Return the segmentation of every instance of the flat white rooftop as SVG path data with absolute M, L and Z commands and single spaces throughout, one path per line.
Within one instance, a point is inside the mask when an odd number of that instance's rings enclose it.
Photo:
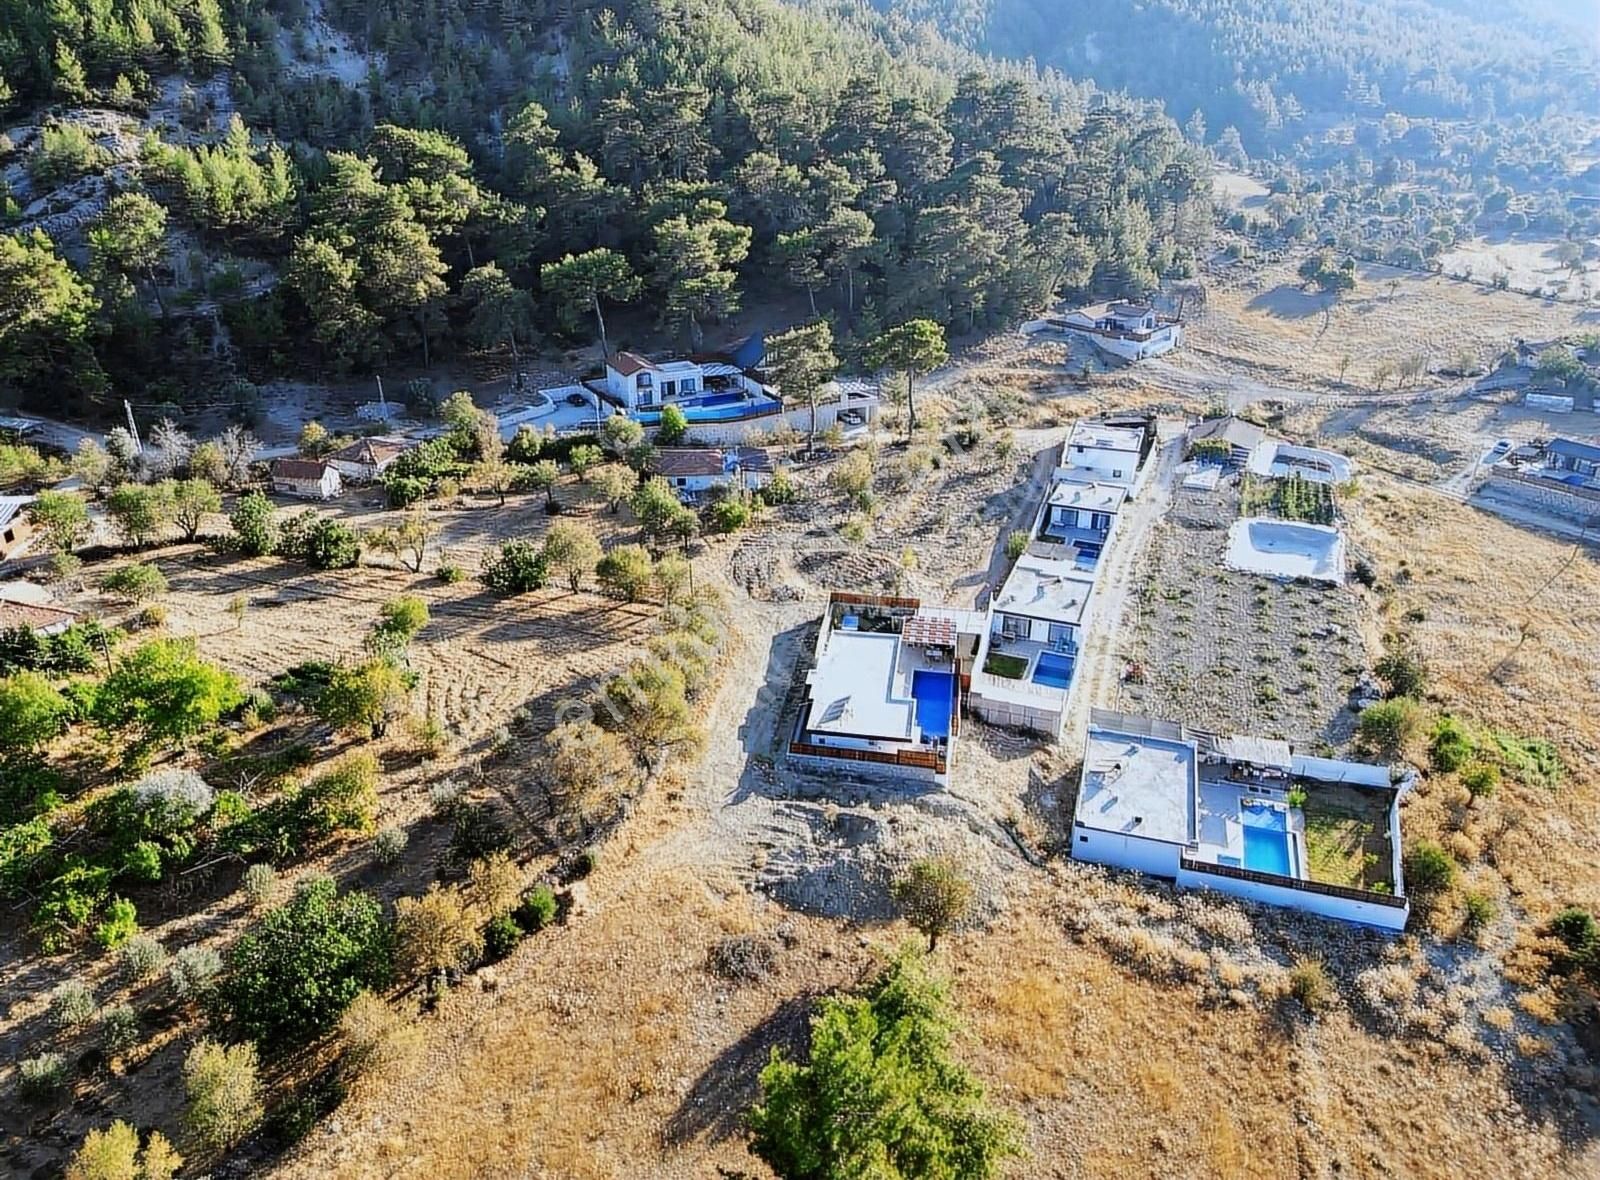
M 900 638 L 897 634 L 833 630 L 814 670 L 808 674 L 812 705 L 806 728 L 816 731 L 881 740 L 909 740 L 912 735 L 914 700 L 900 692 L 898 665 Z
M 1323 483 L 1346 483 L 1353 477 L 1353 465 L 1347 457 L 1331 451 L 1315 448 L 1297 446 L 1274 439 L 1267 439 L 1252 449 L 1246 468 L 1254 475 L 1271 478 L 1286 478 L 1297 474 L 1308 481 Z
M 1048 558 L 1028 551 L 1019 558 L 992 605 L 995 611 L 1075 625 L 1081 622 L 1094 588 L 1093 578 L 1077 567 L 1073 561 Z
M 1225 560 L 1227 568 L 1284 579 L 1304 578 L 1338 584 L 1344 580 L 1344 541 L 1338 530 L 1330 526 L 1260 517 L 1236 520 L 1229 529 Z
M 1105 513 L 1114 513 L 1120 510 L 1127 497 L 1127 489 L 1123 486 L 1091 481 L 1080 481 L 1069 477 L 1056 482 L 1049 495 L 1048 503 L 1053 507 L 1068 508 Z
M 1088 733 L 1083 778 L 1075 816 L 1077 823 L 1087 828 L 1187 846 L 1196 839 L 1198 785 L 1196 751 L 1190 742 L 1143 735 L 1129 735 L 1091 725 Z
M 1067 440 L 1068 448 L 1080 446 L 1096 449 L 1136 452 L 1141 448 L 1144 433 L 1141 429 L 1129 427 L 1115 427 L 1093 422 L 1078 421 L 1074 426 Z

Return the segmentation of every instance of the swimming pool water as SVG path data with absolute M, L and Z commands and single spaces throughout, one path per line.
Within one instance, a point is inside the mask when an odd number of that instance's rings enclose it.
M 1287 810 L 1278 807 L 1247 803 L 1241 809 L 1244 867 L 1251 870 L 1293 877 L 1291 862 Z
M 770 398 L 760 397 L 747 399 L 739 393 L 717 393 L 702 395 L 676 403 L 689 423 L 735 420 L 746 417 L 754 417 L 776 412 L 781 408 L 780 403 Z M 659 423 L 660 410 L 640 411 L 637 416 L 641 423 L 651 425 Z
M 1070 686 L 1074 668 L 1074 662 L 1071 658 L 1050 652 L 1043 652 L 1038 658 L 1032 678 L 1032 682 L 1059 689 L 1065 689 Z
M 948 738 L 954 706 L 955 679 L 952 673 L 926 669 L 918 669 L 912 673 L 911 693 L 916 703 L 916 721 L 924 737 Z

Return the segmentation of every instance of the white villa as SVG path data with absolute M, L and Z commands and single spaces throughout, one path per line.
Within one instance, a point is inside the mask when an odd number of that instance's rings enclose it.
M 539 391 L 537 403 L 521 410 L 521 420 L 547 419 L 557 431 L 590 431 L 611 414 L 625 414 L 649 428 L 658 426 L 665 406 L 672 405 L 684 414 L 696 442 L 712 445 L 737 444 L 786 428 L 808 432 L 813 423 L 809 398 L 794 390 L 787 403 L 782 393 L 763 379 L 764 342 L 754 336 L 725 353 L 659 360 L 627 350 L 609 357 L 599 377 Z M 876 418 L 881 399 L 874 390 L 833 382 L 823 389 L 816 409 L 816 429 L 825 431 L 838 422 L 847 429 L 864 426 Z
M 1061 315 L 1049 315 L 1023 325 L 1022 332 L 1028 335 L 1051 332 L 1083 336 L 1104 352 L 1126 361 L 1136 361 L 1161 355 L 1180 345 L 1183 339 L 1183 326 L 1177 318 L 1159 312 L 1149 304 L 1126 302 L 1114 302 Z
M 923 606 L 918 599 L 834 593 L 830 597 L 806 680 L 807 689 L 788 746 L 790 757 L 837 771 L 847 766 L 870 773 L 946 784 L 960 722 L 960 698 L 964 681 L 970 674 L 986 621 L 985 612 Z
M 343 490 L 342 478 L 337 468 L 323 460 L 277 459 L 272 462 L 270 469 L 271 486 L 274 492 L 307 499 L 327 500 L 338 496 Z
M 1169 722 L 1097 709 L 1091 713 L 1071 846 L 1074 858 L 1171 879 L 1181 887 L 1202 888 L 1390 930 L 1403 930 L 1409 913 L 1401 867 L 1400 793 L 1385 767 L 1299 755 L 1287 743 L 1271 739 L 1214 735 Z M 1367 856 L 1355 882 L 1317 879 L 1307 847 L 1307 813 L 1350 820 Z
M 1074 424 L 1064 447 L 1061 466 L 1056 473 L 1056 479 L 1087 479 L 1123 487 L 1130 497 L 1135 495 L 1143 470 L 1142 464 L 1146 451 L 1146 431 L 1143 427 L 1114 425 L 1081 420 Z
M 658 448 L 649 464 L 649 473 L 663 477 L 682 500 L 696 501 L 719 486 L 735 487 L 751 492 L 769 484 L 778 464 L 772 453 L 763 448 L 743 446 L 722 448 L 700 447 Z

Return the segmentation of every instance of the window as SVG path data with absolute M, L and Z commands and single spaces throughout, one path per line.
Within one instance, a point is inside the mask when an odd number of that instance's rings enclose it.
M 1001 632 L 1004 637 L 1014 639 L 1026 639 L 1029 633 L 1029 622 L 1025 619 L 1003 614 L 1001 618 Z
M 648 390 L 653 388 L 653 376 L 648 372 L 640 372 L 636 379 L 636 388 L 640 390 Z
M 1089 841 L 1089 836 L 1080 834 L 1078 838 L 1079 842 L 1086 843 Z
M 1114 478 L 1122 478 L 1124 473 L 1121 469 L 1114 469 L 1112 474 Z
M 675 485 L 679 487 L 685 487 L 687 484 L 687 479 L 684 477 L 677 477 L 674 481 Z

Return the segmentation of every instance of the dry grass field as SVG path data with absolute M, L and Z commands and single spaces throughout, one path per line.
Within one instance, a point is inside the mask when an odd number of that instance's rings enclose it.
M 1373 264 L 1360 267 L 1357 290 L 1336 298 L 1302 290 L 1292 264 L 1287 264 L 1228 273 L 1210 287 L 1206 306 L 1189 319 L 1185 348 L 1199 359 L 1252 370 L 1261 378 L 1318 389 L 1336 386 L 1342 367 L 1347 384 L 1358 389 L 1372 389 L 1379 369 L 1420 353 L 1435 367 L 1469 354 L 1480 363 L 1490 362 L 1518 338 L 1545 340 L 1600 328 L 1600 311 Z

